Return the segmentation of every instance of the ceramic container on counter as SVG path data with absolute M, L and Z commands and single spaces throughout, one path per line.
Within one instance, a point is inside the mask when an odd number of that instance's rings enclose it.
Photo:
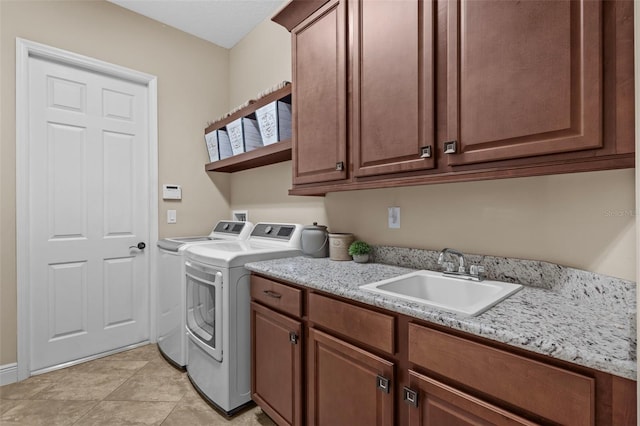
M 308 225 L 303 228 L 301 234 L 301 248 L 304 255 L 309 257 L 322 258 L 329 256 L 329 234 L 326 226 L 317 224 L 315 221 L 312 225 Z
M 329 255 L 331 260 L 344 261 L 348 261 L 352 260 L 351 254 L 349 256 L 348 249 L 349 247 L 354 240 L 354 235 L 350 233 L 329 233 L 329 244 L 330 248 Z

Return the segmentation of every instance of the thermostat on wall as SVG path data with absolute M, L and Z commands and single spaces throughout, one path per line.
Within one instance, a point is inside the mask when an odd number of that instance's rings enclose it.
M 163 199 L 168 200 L 181 200 L 182 196 L 181 190 L 181 186 L 179 185 L 172 185 L 164 184 L 163 187 Z

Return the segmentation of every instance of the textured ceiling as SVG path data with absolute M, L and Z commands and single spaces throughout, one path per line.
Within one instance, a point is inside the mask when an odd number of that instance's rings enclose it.
M 113 3 L 155 20 L 226 48 L 232 47 L 261 22 L 275 13 L 288 0 L 107 0 Z

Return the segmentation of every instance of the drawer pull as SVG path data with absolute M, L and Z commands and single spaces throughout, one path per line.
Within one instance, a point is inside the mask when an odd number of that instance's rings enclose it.
M 457 141 L 453 140 L 455 141 L 450 141 L 444 142 L 444 153 L 447 154 L 453 154 L 457 153 Z
M 381 390 L 385 393 L 390 393 L 390 380 L 381 375 L 377 375 L 376 380 L 376 387 Z
M 429 144 L 429 146 L 425 146 L 420 149 L 420 158 L 431 158 L 432 156 L 432 148 Z
M 403 401 L 409 405 L 413 406 L 414 407 L 418 407 L 418 392 L 411 389 L 405 386 L 403 389 Z
M 282 297 L 280 294 L 275 292 L 271 290 L 263 290 L 263 293 L 270 297 L 274 298 L 279 299 Z

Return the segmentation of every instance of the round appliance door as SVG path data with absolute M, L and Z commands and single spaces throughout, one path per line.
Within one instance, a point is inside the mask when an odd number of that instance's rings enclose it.
M 222 315 L 223 311 L 222 290 L 223 273 L 192 261 L 186 261 L 185 266 L 187 297 L 187 330 L 193 341 L 216 360 L 222 361 Z

